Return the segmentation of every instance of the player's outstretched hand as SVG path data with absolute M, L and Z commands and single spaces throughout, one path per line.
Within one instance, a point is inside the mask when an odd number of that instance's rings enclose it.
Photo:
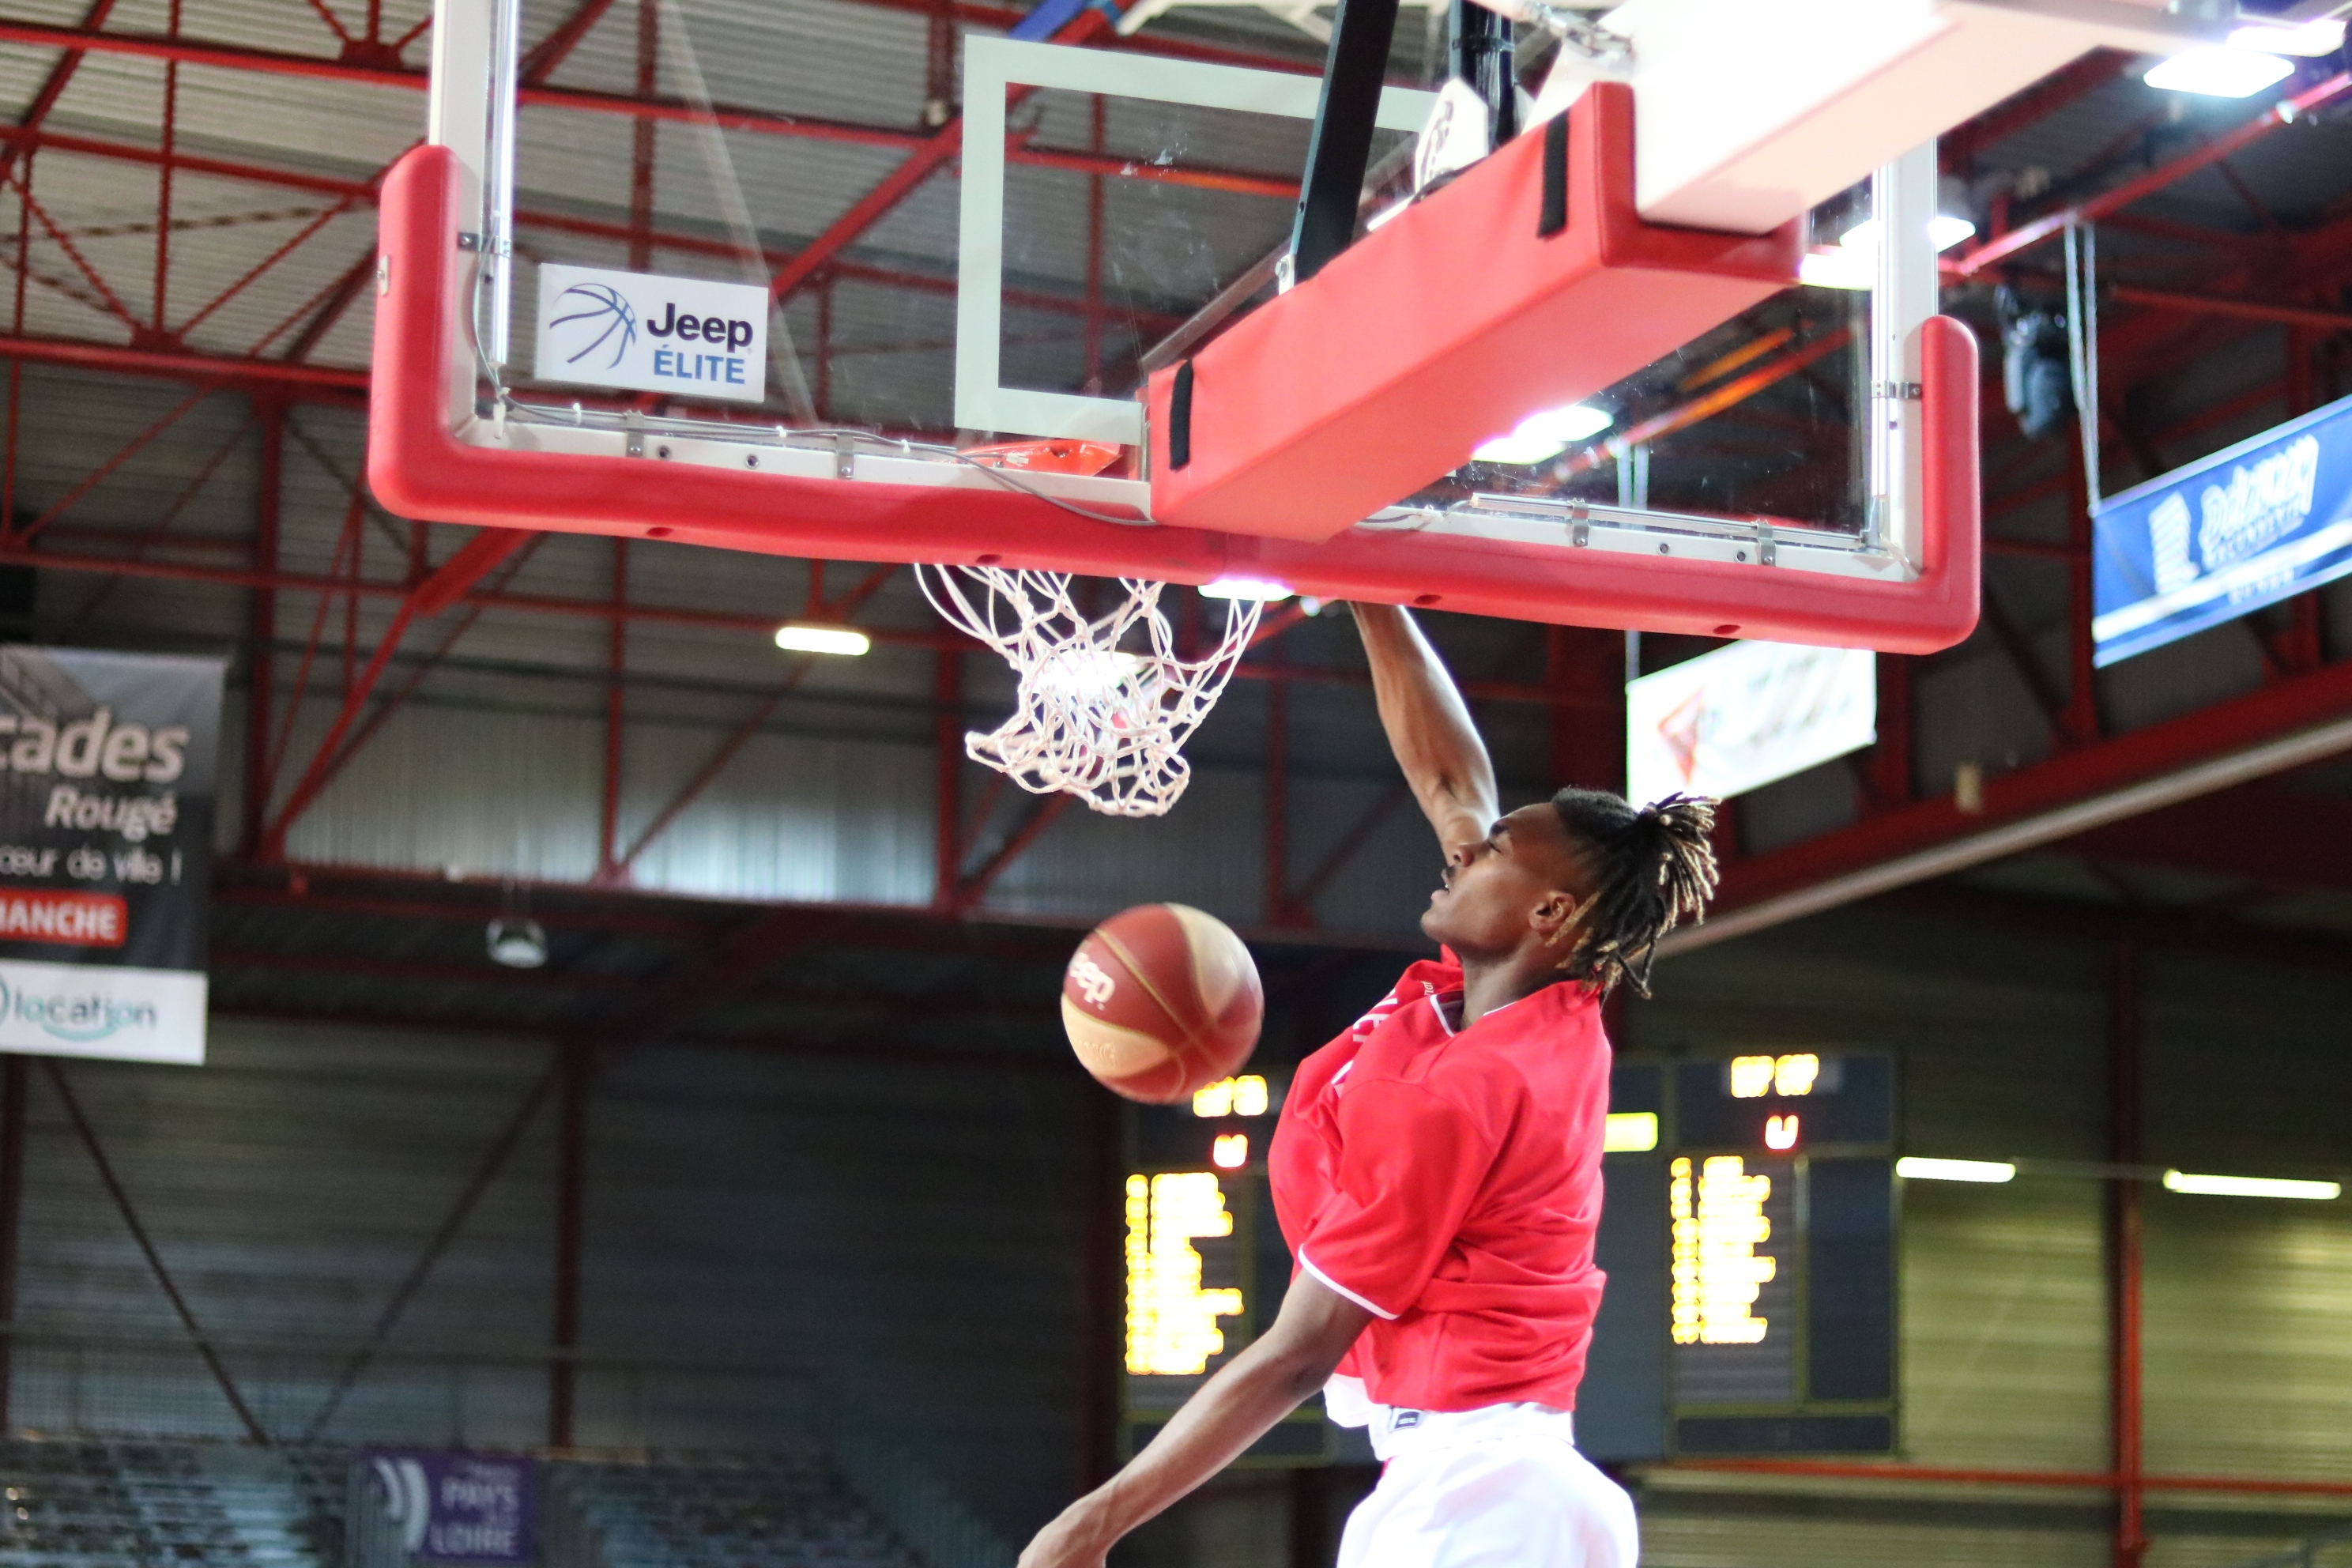
M 1034 1537 L 1019 1558 L 1016 1568 L 1105 1568 L 1108 1547 L 1115 1536 L 1106 1539 L 1086 1499 L 1069 1507 Z

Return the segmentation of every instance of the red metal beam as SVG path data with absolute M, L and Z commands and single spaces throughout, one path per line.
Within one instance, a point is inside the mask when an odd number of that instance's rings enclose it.
M 1982 813 L 1964 814 L 1950 795 L 1918 802 L 1799 844 L 1744 859 L 1727 869 L 1712 920 L 1671 935 L 1661 952 L 1683 951 L 1924 881 L 2352 750 L 2352 660 L 2285 679 L 2255 692 L 2167 721 L 2108 738 L 1986 782 Z
M 908 150 L 935 170 L 961 147 L 961 120 L 934 135 L 900 127 L 795 115 L 734 105 L 715 105 L 707 111 L 683 100 L 526 84 L 518 89 L 518 101 L 531 106 L 690 124 L 716 123 L 723 129 Z M 139 58 L 214 68 L 420 91 L 429 89 L 429 73 L 420 70 L 147 34 L 132 34 L 0 19 L 0 42 Z M 1017 139 L 1008 142 L 1009 161 L 1109 174 L 1156 179 L 1269 195 L 1295 193 L 1295 183 L 1243 171 L 1168 168 L 1080 152 L 1030 148 Z M 1100 12 L 1089 8 L 1058 35 L 1055 42 L 1084 42 L 1100 40 L 1108 25 Z M 1193 53 L 1169 49 L 1161 40 L 1110 39 L 1111 44 L 1154 52 Z M 1257 62 L 1293 70 L 1288 62 Z
M 2112 1472 L 1965 1468 L 1858 1461 L 1780 1459 L 1680 1459 L 1643 1468 L 1685 1473 L 1752 1474 L 1933 1483 L 1969 1486 L 2011 1486 L 2063 1489 L 2115 1490 L 2123 1479 Z M 2143 1490 L 2278 1496 L 2352 1496 L 2352 1482 L 2279 1479 L 2214 1476 L 2147 1475 L 2139 1479 Z
M 1030 847 L 1076 798 L 1068 794 L 1056 793 L 1040 799 L 1029 814 L 998 848 L 974 870 L 959 879 L 949 907 L 957 914 L 966 914 L 977 909 L 994 882 Z
M 2119 78 L 2137 57 L 2126 53 L 2098 48 L 2009 98 L 1938 139 L 1937 151 L 1946 172 L 1966 173 L 1975 157 L 1989 147 L 2051 116 Z
M 2352 73 L 2341 73 L 2268 110 L 2194 151 L 2068 209 L 2051 214 L 1991 240 L 1946 266 L 1946 271 L 1969 277 L 2062 234 L 2072 222 L 2095 222 L 2263 139 L 2352 90 Z
M 2263 322 L 2339 331 L 2352 330 L 2352 311 L 2192 292 L 2149 289 L 2131 284 L 2113 284 L 2106 290 L 2114 300 L 2192 314 L 2228 316 Z
M 201 382 L 212 386 L 289 387 L 313 391 L 364 394 L 368 384 L 368 371 L 176 351 L 137 349 L 78 341 L 14 334 L 0 337 L 0 355 L 30 363 L 118 372 L 172 380 Z
M 17 124 L 24 131 L 38 131 L 70 82 L 83 58 L 82 49 L 68 47 L 46 78 Z M 92 0 L 77 30 L 91 34 L 101 28 L 112 12 L 117 0 Z M 18 150 L 14 142 L 0 150 L 0 179 L 12 175 Z
M 1642 421 L 1607 441 L 1591 446 L 1568 461 L 1564 473 L 1571 476 L 1599 468 L 1617 453 L 1694 426 L 1756 395 L 1847 344 L 1852 335 L 1850 330 L 1840 327 L 1749 374 L 1738 377 L 1685 404 Z
M 2102 860 L 2168 868 L 2249 880 L 2277 889 L 2352 891 L 2352 800 L 2270 784 L 2247 785 L 2193 804 L 2156 812 L 2104 826 L 2064 842 L 2061 849 Z M 2291 835 L 2280 832 L 2289 823 L 2294 826 Z
M 253 590 L 247 608 L 247 690 L 246 701 L 241 847 L 248 856 L 258 847 L 266 819 L 266 779 L 268 768 L 269 716 L 273 707 L 277 602 L 275 589 L 263 585 Z M 282 404 L 267 399 L 257 405 L 256 415 L 261 425 L 252 565 L 257 574 L 273 574 L 278 570 L 286 412 Z
M 819 656 L 802 655 L 773 693 L 761 700 L 715 749 L 639 834 L 614 865 L 614 876 L 626 876 L 641 855 L 703 794 L 813 669 Z M 898 569 L 884 565 L 835 604 L 814 604 L 812 617 L 846 621 L 852 612 L 864 605 Z M 823 563 L 812 563 L 812 599 L 816 597 L 817 576 Z M 763 624 L 772 630 L 772 619 Z
M 603 785 L 600 806 L 597 868 L 592 879 L 601 884 L 622 879 L 625 875 L 617 859 L 619 814 L 625 741 L 626 649 L 626 618 L 617 616 L 608 624 Z M 611 598 L 616 608 L 625 609 L 628 602 L 628 539 L 616 537 L 612 541 Z
M 559 1045 L 560 1102 L 551 1354 L 550 1358 L 549 1445 L 561 1452 L 572 1444 L 580 1322 L 584 1223 L 587 1099 L 596 1058 L 591 1047 Z
M 772 296 L 781 303 L 936 173 L 961 153 L 965 118 L 960 113 L 914 150 L 888 175 L 859 199 L 771 279 Z M 1090 41 L 1109 28 L 1123 5 L 1119 0 L 1103 0 L 1110 13 L 1089 5 L 1053 35 L 1051 42 L 1069 44 Z
M 462 597 L 481 577 L 537 536 L 524 530 L 483 530 L 424 582 L 404 595 L 363 672 L 347 683 L 343 704 L 283 806 L 264 833 L 259 848 L 263 858 L 282 858 L 287 833 L 352 754 L 342 745 L 414 619 L 435 616 Z M 353 550 L 353 582 L 357 582 L 357 550 Z
M 1385 789 L 1342 836 L 1307 878 L 1284 897 L 1281 914 L 1269 914 L 1269 923 L 1278 925 L 1312 925 L 1312 905 L 1338 875 L 1370 840 L 1398 807 L 1412 799 L 1410 791 L 1401 783 Z
M 533 86 L 541 85 L 563 62 L 610 9 L 614 0 L 583 0 L 569 16 L 520 59 L 518 71 L 520 82 Z M 653 11 L 653 0 L 640 0 L 645 10 Z
M 2143 1188 L 2137 1176 L 2106 1181 L 2105 1249 L 2109 1315 L 2110 1460 L 2116 1480 L 2117 1507 L 2113 1546 L 2113 1568 L 2138 1568 L 2148 1546 L 2144 1526 L 2144 1501 Z M 2107 1034 L 2109 1115 L 2108 1159 L 2116 1167 L 2136 1168 L 2141 1163 L 2143 1047 L 2139 948 L 2126 938 L 2110 944 Z

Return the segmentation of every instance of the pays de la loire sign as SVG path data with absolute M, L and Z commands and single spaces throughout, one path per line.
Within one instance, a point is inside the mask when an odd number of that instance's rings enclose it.
M 2096 510 L 2094 572 L 2095 663 L 2103 667 L 2318 586 L 2352 571 L 2352 398 L 2347 398 L 2107 500 Z
M 769 297 L 763 287 L 547 263 L 540 268 L 534 375 L 541 381 L 757 403 L 763 398 Z

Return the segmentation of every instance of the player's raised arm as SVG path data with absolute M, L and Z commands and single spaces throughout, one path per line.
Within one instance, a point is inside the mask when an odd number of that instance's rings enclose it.
M 1408 612 L 1395 605 L 1351 605 L 1369 657 L 1380 716 L 1393 752 L 1416 798 L 1449 857 L 1463 847 L 1486 840 L 1500 814 L 1492 762 L 1453 679 Z

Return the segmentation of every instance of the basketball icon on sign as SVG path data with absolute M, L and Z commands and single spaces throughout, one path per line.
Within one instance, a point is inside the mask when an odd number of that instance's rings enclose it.
M 587 340 L 582 346 L 568 354 L 564 363 L 575 365 L 619 335 L 604 368 L 617 367 L 636 336 L 636 317 L 627 300 L 617 289 L 602 283 L 581 283 L 566 288 L 558 298 L 557 309 L 564 312 L 554 316 L 548 325 L 551 331 L 569 328 L 563 334 L 566 341 Z

